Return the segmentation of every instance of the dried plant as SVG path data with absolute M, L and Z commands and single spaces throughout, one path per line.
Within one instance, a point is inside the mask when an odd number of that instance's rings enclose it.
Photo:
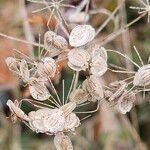
M 33 14 L 47 9 L 50 10 L 50 15 L 47 23 L 48 31 L 45 32 L 44 37 L 44 44 L 41 44 L 40 37 L 38 43 L 22 40 L 2 34 L 0 35 L 11 39 L 37 46 L 39 49 L 38 56 L 31 58 L 14 49 L 14 51 L 20 54 L 22 58 L 9 57 L 6 59 L 6 63 L 11 71 L 19 77 L 29 89 L 30 94 L 33 98 L 24 98 L 20 100 L 15 100 L 15 102 L 8 100 L 7 104 L 10 108 L 12 120 L 15 121 L 18 119 L 23 122 L 32 130 L 37 133 L 44 133 L 48 135 L 54 135 L 54 143 L 57 150 L 72 150 L 73 146 L 67 132 L 75 133 L 75 129 L 81 125 L 81 121 L 89 117 L 91 115 L 86 115 L 86 117 L 81 119 L 75 114 L 91 114 L 99 110 L 99 107 L 103 101 L 110 104 L 109 106 L 117 109 L 120 113 L 125 114 L 131 110 L 136 101 L 136 94 L 143 91 L 150 91 L 150 66 L 149 61 L 145 66 L 136 48 L 134 48 L 143 66 L 140 66 L 127 55 L 115 50 L 111 50 L 103 47 L 102 46 L 115 38 L 148 13 L 148 23 L 150 16 L 150 5 L 148 0 L 145 2 L 139 0 L 145 7 L 132 7 L 130 8 L 139 10 L 140 16 L 124 26 L 110 34 L 105 38 L 98 41 L 98 35 L 106 26 L 111 20 L 115 20 L 115 15 L 125 2 L 123 1 L 97 30 L 88 22 L 90 17 L 90 13 L 95 10 L 89 10 L 89 5 L 90 1 L 86 0 L 83 1 L 76 7 L 66 3 L 62 0 L 43 1 L 27 0 L 33 3 L 45 5 L 43 8 L 33 11 Z M 59 70 L 59 63 L 63 60 L 67 61 L 67 64 L 74 74 L 70 88 L 66 97 L 64 93 L 65 84 L 63 79 L 62 86 L 62 99 L 56 89 L 53 80 L 62 73 Z M 109 53 L 117 54 L 123 58 L 130 62 L 138 68 L 138 71 L 128 70 L 126 68 L 122 68 L 116 65 L 109 65 L 108 59 Z M 133 76 L 117 81 L 109 83 L 102 82 L 102 77 L 106 74 L 108 70 L 116 73 L 117 74 L 121 73 L 132 74 Z M 74 25 L 73 27 L 66 21 L 64 11 L 60 11 L 65 8 L 72 8 L 76 10 L 76 16 L 73 23 L 82 23 Z M 37 109 L 25 114 L 21 108 L 23 102 L 27 102 Z M 96 103 L 98 107 L 94 110 L 88 111 L 79 111 L 77 108 L 92 104 L 92 103 Z M 49 27 L 53 15 L 57 19 L 58 23 L 55 31 L 51 31 Z M 86 72 L 86 78 L 80 86 L 78 86 L 78 80 L 80 71 Z M 65 34 L 59 34 L 58 30 L 59 26 L 63 30 Z M 83 14 L 82 18 L 77 18 Z M 113 69 L 115 66 L 116 70 Z
M 149 0 L 146 0 L 146 2 L 142 1 L 144 0 L 139 0 L 139 4 L 140 3 L 143 5 L 141 7 L 139 6 L 140 7 L 136 6 L 138 7 L 132 6 L 129 8 L 133 9 L 138 10 L 139 15 L 140 14 L 147 13 L 148 15 L 148 20 L 147 18 L 149 24 L 150 22 L 150 4 Z

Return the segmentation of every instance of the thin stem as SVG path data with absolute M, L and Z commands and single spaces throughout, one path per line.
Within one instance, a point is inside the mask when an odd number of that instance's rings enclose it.
M 75 79 L 74 83 L 73 90 L 75 90 L 77 86 L 79 77 L 79 72 L 77 70 L 75 74 Z
M 137 54 L 140 61 L 143 67 L 144 65 L 143 61 L 136 47 L 134 45 L 134 49 L 136 53 Z
M 20 102 L 22 106 L 22 102 L 27 102 L 38 108 L 43 108 L 48 107 L 49 108 L 53 108 L 53 106 L 43 103 L 39 102 L 40 101 L 36 101 L 29 99 L 22 99 Z M 40 105 L 41 105 L 41 106 L 40 107 Z
M 58 9 L 56 10 L 58 14 L 58 17 L 59 15 L 62 20 L 69 35 L 70 30 L 69 32 L 69 30 L 68 25 L 63 15 L 62 16 L 62 12 Z
M 130 76 L 132 77 L 129 77 L 121 81 L 126 81 L 130 79 L 134 78 L 134 76 Z
M 98 41 L 100 44 L 100 46 L 104 45 L 110 42 L 118 36 L 127 30 L 128 28 L 129 27 L 134 24 L 134 23 L 138 21 L 146 15 L 148 13 L 144 13 L 142 14 L 138 17 L 126 25 L 120 29 L 116 31 L 115 31 L 103 39 L 102 40 L 98 40 Z
M 54 12 L 55 10 L 55 8 L 53 8 L 50 14 L 47 24 L 48 29 L 51 30 L 49 26 L 51 20 Z
M 108 23 L 111 19 L 112 21 L 112 19 L 116 13 L 121 7 L 124 2 L 124 0 L 122 2 L 113 12 L 106 20 L 99 28 L 96 33 L 95 37 L 101 32 Z
M 137 64 L 130 58 L 126 55 L 114 50 L 106 50 L 109 52 L 113 52 L 122 56 L 127 59 L 137 67 L 139 68 L 141 67 Z
M 33 60 L 29 57 L 23 53 L 16 49 L 14 49 L 12 50 L 20 54 L 26 58 L 27 59 L 34 63 L 34 60 Z
M 42 8 L 32 11 L 32 13 L 37 13 L 47 9 L 52 7 L 53 6 L 49 6 Z
M 70 94 L 72 90 L 75 78 L 75 74 L 74 73 L 72 80 L 69 91 L 67 97 L 65 104 L 66 103 L 67 103 L 69 99 Z
M 131 74 L 135 74 L 135 72 L 131 71 L 127 71 L 115 70 L 109 68 L 107 69 L 113 72 L 120 73 Z
M 39 42 L 38 53 L 39 57 L 38 57 L 40 60 L 40 52 L 41 46 L 40 48 L 41 38 L 41 34 L 39 32 Z
M 60 107 L 61 106 L 51 94 L 51 98 L 53 99 L 53 104 L 55 101 L 55 105 L 58 107 Z M 50 98 L 49 101 L 52 101 Z
M 64 80 L 63 78 L 62 85 L 63 87 L 62 87 L 63 99 L 62 97 L 63 101 L 63 106 L 65 104 L 64 95 L 65 94 L 64 90 Z
M 111 67 L 122 70 L 123 71 L 127 71 L 127 69 L 114 64 L 108 63 Z
M 90 104 L 90 102 L 86 102 L 86 103 L 81 104 L 76 107 L 80 107 Z
M 25 121 L 22 121 L 27 127 L 33 131 L 32 127 Z
M 86 24 L 86 21 L 88 20 L 86 20 L 88 12 L 89 12 L 90 2 L 89 0 L 88 3 L 86 5 L 85 11 L 84 22 L 82 23 Z
M 50 97 L 54 100 L 48 99 L 48 101 L 49 101 L 57 107 L 59 108 L 60 106 L 56 100 L 52 97 Z
M 39 46 L 39 44 L 35 42 L 28 41 L 21 39 L 11 36 L 5 35 L 7 34 L 0 33 L 1 38 L 2 37 L 6 37 L 5 38 L 19 42 L 31 45 L 38 46 Z M 45 46 L 41 44 L 40 46 L 43 47 Z
M 97 105 L 97 108 L 95 110 L 91 111 L 78 112 L 74 112 L 76 113 L 83 114 L 93 113 L 98 111 L 100 104 L 99 102 Z
M 77 9 L 75 13 L 78 14 L 85 6 L 88 2 L 89 1 L 91 0 L 85 0 L 81 1 L 82 2 L 78 5 L 80 6 L 77 6 Z
M 42 50 L 40 50 L 39 59 L 40 61 L 42 56 L 42 55 L 45 48 L 42 48 Z
M 80 122 L 92 116 L 93 115 L 89 115 L 85 117 L 81 119 L 80 118 Z
M 71 5 L 67 4 L 61 4 L 60 7 L 64 7 L 71 8 L 75 8 L 76 10 L 76 6 Z
M 48 78 L 51 85 L 57 98 L 57 100 L 58 100 L 60 105 L 62 105 L 61 101 L 55 88 L 50 78 Z
M 35 0 L 26 0 L 33 3 L 41 4 L 44 4 L 44 2 Z M 51 4 L 51 2 L 46 2 L 49 4 Z

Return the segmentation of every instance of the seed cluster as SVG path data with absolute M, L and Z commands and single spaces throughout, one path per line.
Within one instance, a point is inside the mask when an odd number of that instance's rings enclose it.
M 44 47 L 46 54 L 39 53 L 39 59 L 27 59 L 28 57 L 22 59 L 13 57 L 9 57 L 6 59 L 6 63 L 10 70 L 22 80 L 29 89 L 30 94 L 32 98 L 28 99 L 17 100 L 14 102 L 8 100 L 7 104 L 12 114 L 12 120 L 15 121 L 18 119 L 26 124 L 29 128 L 37 133 L 44 133 L 48 135 L 54 135 L 54 144 L 57 150 L 74 150 L 69 136 L 67 134 L 68 132 L 75 133 L 75 129 L 81 125 L 81 120 L 77 115 L 77 113 L 81 113 L 90 114 L 97 111 L 102 102 L 106 102 L 111 106 L 124 115 L 131 110 L 136 101 L 136 94 L 145 90 L 149 91 L 150 83 L 150 64 L 140 66 L 131 60 L 128 56 L 118 53 L 131 61 L 138 67 L 138 71 L 134 73 L 134 75 L 130 82 L 126 79 L 109 83 L 104 83 L 102 79 L 108 70 L 113 71 L 109 66 L 108 60 L 109 50 L 94 42 L 97 34 L 94 28 L 90 25 L 86 24 L 78 25 L 71 29 L 68 37 L 59 35 L 59 34 L 49 29 L 44 36 Z M 64 96 L 64 81 L 63 84 L 63 97 L 61 100 L 53 82 L 53 78 L 57 77 L 60 73 L 58 67 L 61 60 L 66 60 L 68 67 L 74 74 L 70 88 L 70 89 L 66 98 Z M 59 6 L 70 7 L 72 6 L 65 4 L 61 4 L 62 1 L 43 2 L 30 0 L 32 2 L 36 2 L 40 4 L 47 4 L 45 8 L 35 11 L 37 12 L 49 8 L 54 8 L 63 22 L 63 18 L 61 18 L 61 13 L 59 10 Z M 21 109 L 22 102 L 27 102 L 36 107 L 36 110 L 30 112 L 26 115 Z M 79 112 L 75 110 L 77 108 L 87 104 L 89 105 L 96 102 L 97 106 L 96 110 Z M 80 71 L 86 72 L 87 76 L 78 88 L 78 76 Z M 143 10 L 149 12 L 149 2 Z M 116 70 L 117 74 L 122 71 Z M 78 22 L 77 18 L 74 19 Z M 49 18 L 48 25 L 50 22 Z

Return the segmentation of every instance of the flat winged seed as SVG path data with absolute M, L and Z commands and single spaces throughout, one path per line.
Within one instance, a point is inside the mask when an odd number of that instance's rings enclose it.
M 64 127 L 65 119 L 64 120 L 64 115 L 63 111 L 62 111 L 59 109 L 54 109 L 52 113 L 48 118 L 44 120 L 45 127 L 47 128 L 50 133 L 57 133 L 63 131 Z
M 116 81 L 118 82 L 114 82 L 110 84 L 110 89 L 111 87 L 113 91 L 113 87 L 114 89 L 113 94 L 109 97 L 108 101 L 110 102 L 115 100 L 119 98 L 124 92 L 126 88 L 127 85 L 126 82 L 122 81 Z
M 32 97 L 36 100 L 42 101 L 47 100 L 50 96 L 50 94 L 48 90 L 44 84 L 44 83 L 39 81 L 38 79 L 34 78 L 30 78 L 29 86 L 29 90 Z
M 40 109 L 36 111 L 33 111 L 28 114 L 30 119 L 30 122 L 29 123 L 32 129 L 37 132 L 44 133 L 49 133 L 53 134 L 63 131 L 64 128 L 65 118 L 63 113 L 64 112 L 58 109 L 54 109 L 44 108 L 42 109 Z
M 20 71 L 20 76 L 21 76 L 23 81 L 26 82 L 30 81 L 29 80 L 29 77 L 30 75 L 27 63 L 25 60 L 20 60 L 22 61 L 18 62 Z
M 89 44 L 88 50 L 89 54 L 90 52 L 91 54 L 92 59 L 93 57 L 98 56 L 102 57 L 106 62 L 108 58 L 106 49 L 103 47 L 99 46 L 99 44 L 91 44 L 90 46 Z
M 136 86 L 146 86 L 150 85 L 150 64 L 148 64 L 143 66 L 142 66 L 135 75 L 134 78 L 133 84 Z
M 88 25 L 77 25 L 71 32 L 71 33 L 69 37 L 69 42 L 71 46 L 75 47 L 79 47 L 84 45 L 93 40 L 95 36 L 95 30 L 92 26 Z
M 102 46 L 98 52 L 99 55 L 107 61 L 108 57 L 106 49 L 103 47 Z M 95 52 L 96 54 L 96 51 Z
M 57 68 L 57 67 L 56 63 L 54 59 L 49 57 L 45 57 L 47 58 L 42 59 L 42 61 L 38 63 L 37 67 L 37 71 L 41 77 L 48 78 L 48 77 L 53 78 L 55 75 Z
M 47 108 L 43 108 L 45 109 L 40 109 L 36 111 L 31 111 L 28 115 L 30 119 L 30 122 L 29 123 L 33 130 L 35 130 L 37 132 L 41 132 L 42 133 L 47 132 L 47 128 L 45 128 L 44 124 L 44 120 L 43 122 L 44 118 L 47 118 L 45 117 L 50 116 L 52 112 L 51 113 L 51 109 Z
M 75 127 L 76 128 L 80 125 L 80 121 L 78 117 L 77 117 L 75 113 L 72 113 L 68 115 L 65 120 L 65 125 L 64 129 L 67 131 L 75 131 Z
M 108 67 L 107 64 L 106 60 L 101 57 L 102 56 L 97 55 L 93 57 L 91 63 L 90 64 L 91 68 L 90 66 L 91 75 L 92 74 L 98 77 L 103 76 L 101 75 L 105 74 L 105 72 L 106 72 Z
M 75 89 L 77 90 L 73 90 L 70 95 L 70 101 L 72 102 L 76 102 L 74 103 L 79 104 L 83 103 L 88 100 L 88 94 L 85 90 L 81 89 Z
M 68 47 L 68 43 L 64 37 L 63 39 L 63 37 L 56 34 L 55 32 L 51 31 L 47 31 L 44 36 L 44 43 L 45 49 L 50 51 L 61 50 L 69 48 Z
M 83 83 L 82 85 L 83 89 L 87 91 L 89 94 L 91 98 L 87 99 L 90 101 L 94 101 L 94 102 L 98 100 L 102 100 L 100 99 L 104 98 L 104 93 L 102 85 L 100 79 L 92 75 L 92 76 L 89 77 L 91 78 L 86 79 Z
M 13 114 L 14 114 L 19 118 L 26 121 L 29 121 L 29 117 L 18 107 L 18 101 L 16 100 L 14 104 L 11 100 L 8 100 L 7 103 L 6 103 L 9 108 Z M 16 106 L 16 104 L 17 104 L 17 105 Z
M 83 70 L 85 71 L 88 67 L 88 63 L 89 65 L 88 61 L 90 60 L 90 56 L 88 52 L 82 49 L 76 48 L 74 49 L 72 49 L 68 54 L 68 66 L 72 69 L 76 71 L 80 71 Z
M 54 140 L 54 144 L 57 150 L 73 150 L 73 146 L 71 141 L 69 137 L 63 133 L 59 133 L 55 135 Z
M 123 114 L 125 114 L 130 111 L 133 106 L 134 103 L 136 99 L 135 93 L 131 92 L 130 93 L 126 92 L 124 92 L 124 93 L 119 99 L 117 105 L 118 111 L 119 111 Z
M 9 68 L 9 70 L 14 72 L 18 74 L 20 73 L 19 70 L 18 62 L 17 62 L 15 58 L 11 57 L 7 57 L 5 61 L 6 61 L 6 63 Z
M 61 109 L 64 113 L 65 118 L 66 117 L 73 112 L 73 111 L 76 107 L 77 106 L 75 102 L 70 102 L 66 104 L 61 107 L 60 106 L 60 111 Z

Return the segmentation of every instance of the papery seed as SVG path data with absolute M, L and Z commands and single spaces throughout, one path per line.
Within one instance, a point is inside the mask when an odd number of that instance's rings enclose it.
M 95 30 L 92 26 L 88 25 L 79 25 L 77 26 L 72 30 L 69 38 L 69 42 L 71 46 L 77 47 L 82 46 L 93 40 L 95 36 Z
M 72 142 L 71 141 L 69 137 L 63 133 L 58 133 L 60 134 L 56 134 L 56 136 L 54 138 L 54 144 L 57 150 L 73 150 Z

